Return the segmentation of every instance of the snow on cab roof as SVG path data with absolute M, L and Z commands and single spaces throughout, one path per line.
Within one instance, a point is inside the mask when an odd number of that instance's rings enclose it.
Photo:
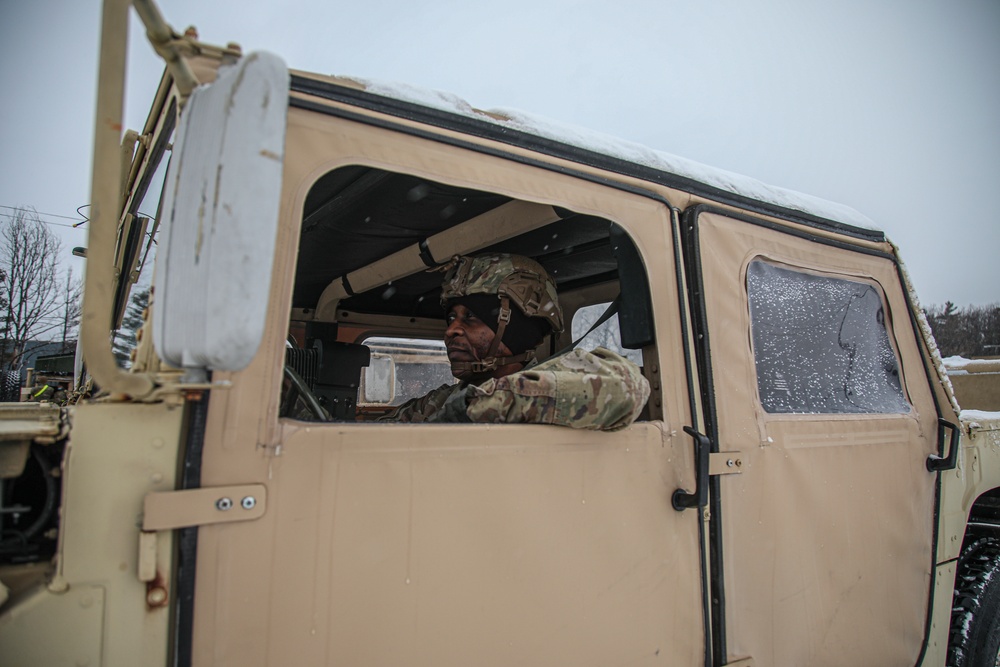
M 335 77 L 362 86 L 366 92 L 396 100 L 444 111 L 493 124 L 689 179 L 735 195 L 857 227 L 872 230 L 877 229 L 871 219 L 850 207 L 806 194 L 766 184 L 744 175 L 716 168 L 596 131 L 556 121 L 537 115 L 513 109 L 479 110 L 456 95 L 404 84 L 341 76 Z

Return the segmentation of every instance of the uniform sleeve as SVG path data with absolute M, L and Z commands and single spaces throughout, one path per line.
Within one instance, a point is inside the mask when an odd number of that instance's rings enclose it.
M 377 422 L 391 422 L 414 423 L 433 421 L 441 421 L 440 413 L 451 396 L 464 390 L 465 386 L 461 384 L 443 385 L 423 396 L 409 400 L 390 413 L 379 418 Z
M 591 352 L 578 349 L 529 369 L 496 379 L 492 379 L 477 387 L 470 387 L 467 415 L 474 422 L 503 423 L 532 423 L 553 424 L 583 429 L 612 431 L 626 427 L 636 419 L 649 397 L 649 385 L 638 366 L 610 350 L 598 348 Z

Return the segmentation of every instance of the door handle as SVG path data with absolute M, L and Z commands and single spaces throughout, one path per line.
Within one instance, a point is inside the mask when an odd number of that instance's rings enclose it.
M 950 447 L 946 456 L 942 457 L 935 454 L 930 455 L 926 462 L 926 466 L 929 472 L 935 472 L 955 469 L 957 467 L 959 447 L 959 440 L 960 430 L 958 426 L 944 419 L 939 418 L 938 437 L 938 449 L 943 450 L 946 429 L 951 429 Z
M 707 505 L 708 499 L 709 467 L 709 458 L 711 442 L 708 437 L 689 426 L 684 426 L 683 430 L 694 438 L 695 454 L 696 484 L 695 491 L 690 493 L 680 488 L 676 489 L 672 495 L 672 507 L 679 512 L 689 508 L 700 508 Z

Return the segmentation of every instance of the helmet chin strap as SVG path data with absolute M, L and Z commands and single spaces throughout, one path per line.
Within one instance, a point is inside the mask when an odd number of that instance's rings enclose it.
M 484 359 L 471 362 L 451 362 L 452 374 L 458 376 L 465 373 L 469 373 L 474 376 L 488 374 L 503 366 L 514 363 L 526 363 L 535 358 L 534 348 L 517 355 L 496 357 L 506 328 L 510 321 L 511 313 L 509 298 L 505 295 L 501 295 L 497 330 L 490 347 L 486 354 Z

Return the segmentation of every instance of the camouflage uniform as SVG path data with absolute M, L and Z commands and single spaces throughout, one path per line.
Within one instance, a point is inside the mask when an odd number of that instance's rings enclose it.
M 566 354 L 500 378 L 491 378 L 478 385 L 464 384 L 444 385 L 422 397 L 410 400 L 379 421 L 421 422 L 541 423 L 593 430 L 617 430 L 625 427 L 636 419 L 649 397 L 649 384 L 635 364 L 610 350 L 598 348 L 591 352 L 576 348 Z
M 526 364 L 522 370 L 500 377 L 442 386 L 419 398 L 412 399 L 378 421 L 401 422 L 455 422 L 552 424 L 591 430 L 616 430 L 626 427 L 638 417 L 650 394 L 649 384 L 635 364 L 610 350 L 598 348 L 592 352 L 576 349 L 540 363 L 534 361 L 534 349 L 499 357 L 499 346 L 515 308 L 526 317 L 544 320 L 552 332 L 563 331 L 563 320 L 555 283 L 542 266 L 533 260 L 517 255 L 495 254 L 476 257 L 456 257 L 446 266 L 447 273 L 442 288 L 441 301 L 446 310 L 456 300 L 476 295 L 495 295 L 499 304 L 494 340 L 483 358 L 473 362 L 451 362 L 455 377 L 480 377 L 510 363 Z

